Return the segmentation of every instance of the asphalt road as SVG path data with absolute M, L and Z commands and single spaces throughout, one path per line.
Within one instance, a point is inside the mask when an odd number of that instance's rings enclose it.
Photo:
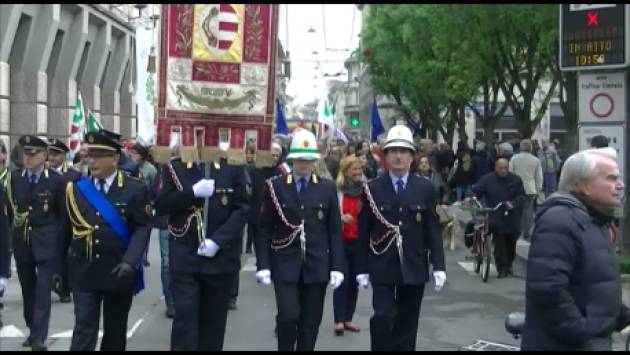
M 448 279 L 444 289 L 438 293 L 431 286 L 427 285 L 421 311 L 417 350 L 457 350 L 461 347 L 473 344 L 479 339 L 519 346 L 519 341 L 512 338 L 504 329 L 504 317 L 511 311 L 524 309 L 524 259 L 518 258 L 515 265 L 515 276 L 504 279 L 497 279 L 494 267 L 487 283 L 472 271 L 472 263 L 466 260 L 467 251 L 459 242 L 455 251 L 446 250 L 447 272 Z M 251 254 L 244 254 L 241 273 L 238 309 L 229 312 L 224 350 L 277 350 L 277 343 L 273 333 L 276 310 L 273 288 L 255 283 L 255 260 Z M 156 232 L 152 236 L 149 257 L 152 266 L 145 269 L 146 289 L 134 298 L 128 322 L 128 350 L 168 350 L 170 342 L 171 320 L 165 317 L 165 307 L 161 291 L 159 246 Z M 371 315 L 371 289 L 360 291 L 354 322 L 362 328 L 361 332 L 335 336 L 333 330 L 332 289 L 327 290 L 324 314 L 315 350 L 369 350 L 369 319 Z M 14 272 L 5 297 L 4 326 L 0 332 L 0 350 L 31 350 L 20 346 L 28 332 L 22 317 L 20 287 Z M 48 344 L 50 350 L 68 350 L 74 321 L 72 304 L 61 304 L 54 293 Z M 617 337 L 615 348 L 622 348 L 621 338 Z

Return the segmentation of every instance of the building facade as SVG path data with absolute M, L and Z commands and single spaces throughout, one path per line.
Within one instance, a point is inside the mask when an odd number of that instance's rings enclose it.
M 1 4 L 0 9 L 0 136 L 11 148 L 20 136 L 27 133 L 67 139 L 78 92 L 82 95 L 84 107 L 91 110 L 101 121 L 105 128 L 121 133 L 124 137 L 134 137 L 136 132 L 136 106 L 134 98 L 135 76 L 135 29 L 106 6 L 97 4 Z

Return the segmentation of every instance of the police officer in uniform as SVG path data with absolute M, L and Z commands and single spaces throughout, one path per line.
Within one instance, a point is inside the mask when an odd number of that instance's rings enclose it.
M 332 181 L 318 177 L 313 172 L 314 164 L 319 158 L 315 138 L 312 133 L 306 130 L 300 130 L 293 138 L 287 159 L 293 159 L 293 172 L 285 177 L 280 176 L 267 180 L 263 194 L 259 228 L 255 241 L 257 261 L 257 281 L 266 285 L 273 279 L 277 306 L 278 350 L 297 350 L 310 351 L 314 350 L 322 315 L 327 281 L 334 288 L 338 287 L 343 280 L 343 248 L 340 235 L 341 225 L 336 187 Z
M 54 138 L 49 139 L 48 154 L 48 164 L 50 169 L 56 172 L 64 177 L 66 181 L 75 181 L 81 178 L 81 172 L 70 165 L 66 158 L 66 157 L 69 152 L 69 148 L 61 140 Z
M 31 333 L 22 346 L 30 347 L 34 350 L 46 350 L 45 341 L 47 337 L 50 318 L 52 279 L 57 261 L 55 252 L 59 237 L 59 222 L 63 217 L 63 178 L 45 167 L 47 156 L 47 142 L 35 136 L 26 135 L 19 137 L 19 143 L 24 151 L 24 168 L 8 174 L 6 188 L 6 202 L 8 206 L 9 219 L 12 223 L 13 250 L 23 297 L 23 313 L 26 323 Z
M 174 156 L 162 170 L 162 186 L 158 192 L 155 204 L 157 215 L 168 215 L 170 265 L 171 281 L 175 310 L 171 336 L 171 350 L 222 350 L 226 325 L 230 292 L 235 273 L 239 272 L 243 232 L 249 206 L 251 183 L 243 166 L 200 162 L 183 162 L 179 156 Z M 177 151 L 178 142 L 170 147 Z
M 59 174 L 64 178 L 65 182 L 77 180 L 81 178 L 81 172 L 70 166 L 66 160 L 66 156 L 69 151 L 69 149 L 61 140 L 54 138 L 49 139 L 48 154 L 48 165 L 50 170 Z M 61 282 L 53 286 L 53 291 L 59 295 L 61 303 L 70 303 L 71 301 L 70 292 L 68 284 L 68 273 L 67 264 L 63 262 L 62 278 Z M 69 241 L 68 237 L 64 239 Z M 67 245 L 64 247 L 67 249 Z
M 98 133 L 88 133 L 85 137 L 88 147 L 88 156 L 91 175 L 78 181 L 68 182 L 66 188 L 66 202 L 68 215 L 63 224 L 63 235 L 72 240 L 61 243 L 61 253 L 66 256 L 74 302 L 75 322 L 70 350 L 80 350 L 93 351 L 97 344 L 101 309 L 103 304 L 103 336 L 100 349 L 125 351 L 128 315 L 132 302 L 133 295 L 142 289 L 142 269 L 140 263 L 143 251 L 147 244 L 151 228 L 149 216 L 150 209 L 146 187 L 143 182 L 124 173 L 117 168 L 121 152 L 120 135 L 103 130 Z
M 415 151 L 411 131 L 405 126 L 399 125 L 391 128 L 383 148 L 389 172 L 365 185 L 359 222 L 356 262 L 358 284 L 365 288 L 372 282 L 374 314 L 370 321 L 371 349 L 383 351 L 400 350 L 415 350 L 420 309 L 425 282 L 429 281 L 429 259 L 432 264 L 436 290 L 440 291 L 446 279 L 443 246 L 435 210 L 437 198 L 432 183 L 409 172 Z

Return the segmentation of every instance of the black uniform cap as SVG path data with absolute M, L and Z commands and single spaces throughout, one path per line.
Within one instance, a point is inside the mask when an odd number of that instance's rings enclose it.
M 63 153 L 67 153 L 70 151 L 69 150 L 68 146 L 58 139 L 53 138 L 49 140 L 50 144 L 48 146 L 49 149 L 55 150 Z
M 22 135 L 18 141 L 20 145 L 24 149 L 24 153 L 29 154 L 34 154 L 40 151 L 44 151 L 48 148 L 48 143 L 36 136 L 32 135 Z
M 121 135 L 103 129 L 97 133 L 98 132 L 92 132 L 85 134 L 84 141 L 88 143 L 88 149 L 94 150 L 95 149 L 114 151 L 115 152 L 120 153 L 121 149 L 120 139 Z

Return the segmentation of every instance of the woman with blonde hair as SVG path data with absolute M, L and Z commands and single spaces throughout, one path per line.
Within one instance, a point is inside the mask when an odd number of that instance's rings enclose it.
M 362 161 L 353 154 L 341 159 L 339 171 L 336 181 L 342 224 L 342 238 L 344 247 L 345 263 L 347 268 L 344 272 L 345 277 L 343 282 L 334 292 L 333 298 L 334 320 L 334 331 L 336 335 L 344 335 L 344 330 L 359 332 L 360 328 L 351 322 L 355 311 L 358 292 L 358 288 L 356 283 L 355 258 L 356 241 L 358 234 L 358 217 L 361 206 L 361 197 L 364 182 L 363 167 Z

